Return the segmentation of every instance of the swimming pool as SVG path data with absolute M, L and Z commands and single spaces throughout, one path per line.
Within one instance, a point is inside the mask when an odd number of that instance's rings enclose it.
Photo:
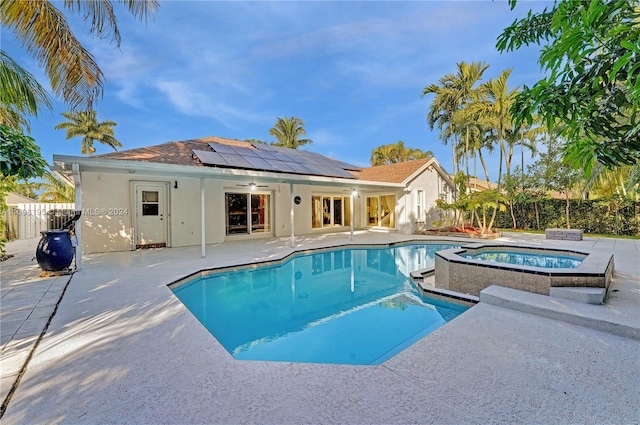
M 280 263 L 204 272 L 193 278 L 171 285 L 173 292 L 235 359 L 367 365 L 380 364 L 467 310 L 467 306 L 425 296 L 411 281 L 410 272 L 433 265 L 436 251 L 457 246 L 448 244 L 413 244 L 401 246 L 334 249 L 298 254 Z
M 529 266 L 543 268 L 575 268 L 582 263 L 584 257 L 565 255 L 550 253 L 541 253 L 523 252 L 500 250 L 486 250 L 473 254 L 462 254 L 460 257 L 500 263 Z

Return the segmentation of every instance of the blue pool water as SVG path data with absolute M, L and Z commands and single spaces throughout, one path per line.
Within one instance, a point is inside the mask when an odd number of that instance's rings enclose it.
M 546 253 L 529 253 L 519 252 L 497 251 L 484 251 L 474 254 L 463 254 L 462 257 L 466 258 L 483 260 L 487 261 L 544 268 L 576 268 L 582 262 L 583 258 L 565 255 L 558 255 Z
M 434 265 L 434 252 L 456 246 L 437 244 L 422 244 L 380 248 L 329 250 L 296 256 L 278 265 L 261 266 L 208 274 L 173 288 L 174 293 L 227 350 L 238 359 L 368 365 L 380 364 L 465 311 L 466 306 L 425 297 L 411 282 L 409 272 Z

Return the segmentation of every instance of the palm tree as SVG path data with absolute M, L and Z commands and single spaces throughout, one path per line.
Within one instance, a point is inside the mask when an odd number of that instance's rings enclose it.
M 96 150 L 93 146 L 94 140 L 109 146 L 116 150 L 117 147 L 122 147 L 122 145 L 118 140 L 114 138 L 114 132 L 113 128 L 118 124 L 112 121 L 108 121 L 98 122 L 95 110 L 87 110 L 89 111 L 69 112 L 62 113 L 62 115 L 70 121 L 60 123 L 54 127 L 56 130 L 61 129 L 66 129 L 66 140 L 76 137 L 83 137 L 81 148 L 81 154 L 91 156 Z
M 45 190 L 40 194 L 39 199 L 40 202 L 64 203 L 75 203 L 75 187 L 65 183 L 49 172 L 44 172 L 43 177 L 46 182 L 40 184 L 40 188 Z
M 374 166 L 397 163 L 407 161 L 425 158 L 433 156 L 433 152 L 429 151 L 423 152 L 422 150 L 404 147 L 404 141 L 398 141 L 397 143 L 393 144 L 382 145 L 372 150 L 370 160 L 371 165 Z
M 295 149 L 297 149 L 301 146 L 312 143 L 312 140 L 308 139 L 300 139 L 300 137 L 306 135 L 306 131 L 304 128 L 304 123 L 302 119 L 293 116 L 290 118 L 285 116 L 284 118 L 278 117 L 274 127 L 269 130 L 269 134 L 277 138 L 277 142 L 271 143 L 276 146 L 280 146 Z
M 56 7 L 57 4 L 63 4 L 69 14 L 78 14 L 87 22 L 91 22 L 90 33 L 99 38 L 110 38 L 119 48 L 121 40 L 116 17 L 111 0 L 93 1 L 66 1 L 62 3 L 46 0 L 31 1 L 15 0 L 2 0 L 0 4 L 0 23 L 3 27 L 12 31 L 17 39 L 45 70 L 55 95 L 61 97 L 73 111 L 81 105 L 89 109 L 95 100 L 102 96 L 104 81 L 103 74 L 89 51 L 85 49 L 74 35 L 63 12 Z M 145 0 L 133 1 L 119 0 L 135 18 L 145 21 L 153 17 L 159 5 L 157 0 Z
M 640 168 L 640 164 L 636 164 L 635 166 L 625 165 L 611 168 L 607 168 L 600 163 L 596 163 L 589 178 L 584 183 L 583 191 L 610 198 L 617 196 L 630 199 L 636 199 L 640 191 L 640 183 L 637 181 L 633 181 L 633 176 L 639 174 Z
M 473 116 L 489 125 L 495 133 L 500 149 L 500 156 L 498 180 L 498 187 L 500 187 L 502 172 L 503 157 L 505 161 L 510 161 L 509 153 L 507 150 L 507 132 L 513 129 L 513 120 L 510 113 L 510 109 L 514 101 L 519 89 L 509 90 L 508 88 L 507 81 L 513 69 L 507 69 L 502 71 L 499 76 L 484 83 L 479 88 L 479 95 L 478 100 L 469 105 L 469 113 Z
M 22 68 L 7 55 L 4 51 L 0 51 L 0 123 L 8 126 L 16 130 L 30 130 L 28 121 L 25 116 L 30 115 L 36 116 L 43 107 L 50 110 L 52 109 L 51 101 L 46 91 L 36 80 L 32 75 Z
M 452 138 L 452 151 L 453 171 L 456 175 L 458 168 L 456 159 L 456 136 L 458 132 L 455 126 L 454 113 L 476 98 L 476 91 L 475 84 L 481 79 L 484 71 L 490 66 L 484 62 L 459 62 L 457 66 L 457 74 L 448 74 L 441 78 L 438 84 L 430 84 L 423 89 L 422 97 L 431 94 L 435 94 L 427 115 L 427 120 L 431 130 L 436 124 L 441 131 L 440 138 L 445 145 Z

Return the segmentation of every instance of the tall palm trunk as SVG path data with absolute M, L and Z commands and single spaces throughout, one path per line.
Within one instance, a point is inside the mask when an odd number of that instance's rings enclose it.
M 487 166 L 484 160 L 484 158 L 480 149 L 478 152 L 482 167 L 483 167 L 484 172 L 486 181 L 489 182 L 489 176 Z

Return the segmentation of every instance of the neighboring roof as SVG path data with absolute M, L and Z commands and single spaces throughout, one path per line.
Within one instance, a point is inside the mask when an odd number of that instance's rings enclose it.
M 468 183 L 468 187 L 473 190 L 483 191 L 489 189 L 496 189 L 498 184 L 485 180 L 481 179 L 477 179 L 473 177 L 469 177 Z M 456 176 L 450 176 L 452 180 Z
M 38 203 L 38 201 L 23 195 L 14 192 L 10 192 L 5 196 L 5 201 L 7 205 L 15 205 L 23 203 Z
M 218 137 L 208 137 L 178 142 L 170 142 L 154 146 L 117 152 L 95 156 L 104 159 L 111 159 L 161 163 L 170 164 L 243 169 L 346 178 L 351 179 L 355 178 L 351 171 L 360 169 L 360 167 L 340 161 L 312 152 L 243 141 Z
M 360 180 L 394 183 L 402 183 L 409 177 L 434 158 L 425 158 L 416 160 L 408 161 L 397 163 L 366 168 L 359 171 L 351 172 Z

